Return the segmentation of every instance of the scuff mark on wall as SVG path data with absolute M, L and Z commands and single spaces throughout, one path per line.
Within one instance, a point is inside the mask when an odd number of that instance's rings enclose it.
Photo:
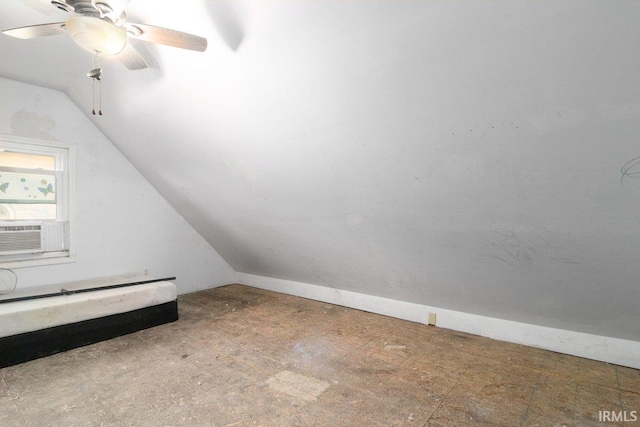
M 11 131 L 13 135 L 37 138 L 42 139 L 53 140 L 56 138 L 49 132 L 56 128 L 56 122 L 50 115 L 42 115 L 22 109 L 22 110 L 17 111 L 12 115 L 10 123 Z
M 100 174 L 100 165 L 98 161 L 94 161 L 99 159 L 101 155 L 99 149 L 97 145 L 93 143 L 89 143 L 81 145 L 85 151 L 91 158 L 96 160 L 90 162 L 89 167 L 90 165 L 91 175 L 95 177 Z
M 89 156 L 95 159 L 99 159 L 100 157 L 100 150 L 97 144 L 93 143 L 89 143 L 81 145 Z
M 491 121 L 487 127 L 484 132 L 480 137 L 481 138 L 482 138 L 488 133 L 490 129 L 494 129 L 493 122 L 494 124 L 495 119 Z
M 346 218 L 347 223 L 351 226 L 356 227 L 367 227 L 367 223 L 365 219 L 359 215 L 355 214 L 348 214 Z
M 640 103 L 622 103 L 618 104 L 604 104 L 599 106 L 598 113 L 601 118 L 608 121 L 624 121 L 637 120 L 640 116 Z
M 460 182 L 477 180 L 482 178 L 485 174 L 483 162 L 479 156 L 470 154 L 462 154 L 458 155 L 452 155 L 444 165 L 444 171 L 450 178 Z
M 624 181 L 625 177 L 635 179 L 640 179 L 640 157 L 637 157 L 630 160 L 621 167 L 621 174 L 620 183 L 624 188 Z
M 516 268 L 530 268 L 550 262 L 558 262 L 568 264 L 581 264 L 577 260 L 573 259 L 566 248 L 573 240 L 569 237 L 561 234 L 549 232 L 545 230 L 523 230 L 517 231 L 513 228 L 509 231 L 494 231 L 487 241 L 487 247 L 492 251 L 488 255 L 491 259 L 496 259 Z
M 529 122 L 538 133 L 539 134 L 545 134 L 555 129 L 578 129 L 588 120 L 588 116 L 585 112 L 575 109 L 569 109 L 562 107 L 549 107 L 539 114 L 531 115 L 528 119 Z
M 239 178 L 244 182 L 251 191 L 255 192 L 255 183 L 260 174 L 256 171 L 252 165 L 243 159 L 238 159 L 234 160 L 225 160 L 225 165 Z

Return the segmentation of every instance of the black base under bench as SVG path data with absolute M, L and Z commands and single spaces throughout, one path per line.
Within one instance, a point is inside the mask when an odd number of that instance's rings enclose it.
M 177 300 L 160 304 L 123 313 L 106 316 L 78 322 L 0 338 L 0 368 L 2 368 L 35 359 L 113 338 L 141 330 L 178 320 Z

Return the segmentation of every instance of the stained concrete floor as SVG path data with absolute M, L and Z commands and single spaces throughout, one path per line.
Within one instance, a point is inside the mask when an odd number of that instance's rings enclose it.
M 180 321 L 0 370 L 0 426 L 428 426 L 627 426 L 639 423 L 598 423 L 598 410 L 640 412 L 640 371 L 460 333 L 239 285 L 233 285 L 179 297 Z

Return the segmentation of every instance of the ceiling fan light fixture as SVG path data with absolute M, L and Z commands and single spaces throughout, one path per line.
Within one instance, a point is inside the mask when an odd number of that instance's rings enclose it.
M 97 53 L 101 55 L 114 55 L 119 53 L 123 50 L 127 43 L 127 37 L 124 29 L 104 20 L 97 18 L 85 16 L 75 16 L 66 21 L 65 25 L 68 32 L 75 43 L 82 48 L 92 53 Z

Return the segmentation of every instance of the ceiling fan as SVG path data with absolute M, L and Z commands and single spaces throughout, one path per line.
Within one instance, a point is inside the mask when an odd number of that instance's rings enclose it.
M 98 56 L 116 55 L 116 58 L 128 68 L 134 70 L 142 69 L 147 67 L 145 60 L 128 41 L 128 37 L 154 43 L 202 52 L 207 49 L 207 40 L 202 37 L 166 28 L 137 23 L 127 22 L 127 17 L 124 10 L 130 0 L 52 0 L 51 4 L 59 9 L 74 14 L 65 22 L 60 22 L 27 26 L 1 31 L 7 35 L 22 39 L 30 39 L 67 33 L 78 46 Z
M 67 21 L 27 26 L 1 31 L 6 35 L 22 39 L 31 39 L 67 33 L 78 46 L 96 55 L 95 67 L 86 74 L 93 79 L 95 88 L 95 82 L 100 80 L 102 71 L 99 65 L 99 58 L 105 56 L 113 56 L 130 70 L 137 70 L 147 68 L 147 63 L 137 50 L 128 42 L 129 38 L 195 51 L 204 52 L 208 46 L 206 38 L 166 28 L 144 24 L 128 22 L 125 9 L 130 0 L 52 0 L 51 4 L 61 10 L 73 14 Z

